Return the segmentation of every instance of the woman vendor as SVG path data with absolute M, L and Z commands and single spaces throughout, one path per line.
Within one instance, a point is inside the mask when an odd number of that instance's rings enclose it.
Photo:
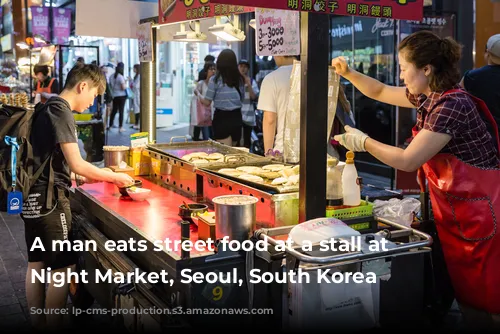
M 484 103 L 463 91 L 458 84 L 460 80 L 459 64 L 462 49 L 452 38 L 441 38 L 430 31 L 420 31 L 406 37 L 399 46 L 398 50 L 401 78 L 406 87 L 389 86 L 349 68 L 344 58 L 336 58 L 331 62 L 337 73 L 347 79 L 366 96 L 382 102 L 407 108 L 417 108 L 417 122 L 413 130 L 413 139 L 406 149 L 390 146 L 374 140 L 361 131 L 347 126 L 344 134 L 335 136 L 335 140 L 348 149 L 357 152 L 368 152 L 382 162 L 397 169 L 409 172 L 418 170 L 421 186 L 426 183 L 421 177 L 426 176 L 437 229 L 450 277 L 466 324 L 475 328 L 496 329 L 500 327 L 500 233 L 497 229 L 496 217 L 500 217 L 500 198 L 499 139 L 491 137 L 481 116 L 482 112 L 494 125 L 494 120 Z

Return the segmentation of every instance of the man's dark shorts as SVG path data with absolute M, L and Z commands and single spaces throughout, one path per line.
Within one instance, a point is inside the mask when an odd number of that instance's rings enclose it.
M 23 213 L 21 216 L 25 223 L 25 237 L 28 253 L 28 262 L 44 262 L 45 267 L 49 267 L 53 270 L 64 268 L 76 263 L 76 253 L 72 251 L 66 251 L 67 247 L 62 247 L 65 250 L 53 249 L 53 241 L 60 240 L 60 241 L 67 240 L 72 242 L 72 217 L 69 198 L 69 190 L 66 189 L 54 188 L 54 197 L 52 210 L 48 210 L 45 205 L 46 201 L 46 188 L 44 189 L 32 189 L 30 194 L 23 207 Z M 41 239 L 45 251 L 39 248 L 30 251 L 37 237 Z

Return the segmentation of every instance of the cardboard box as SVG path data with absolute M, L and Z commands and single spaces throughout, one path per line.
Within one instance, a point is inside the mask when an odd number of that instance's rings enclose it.
M 131 148 L 130 153 L 130 162 L 135 176 L 149 176 L 151 169 L 151 159 L 147 153 L 141 146 L 140 148 Z

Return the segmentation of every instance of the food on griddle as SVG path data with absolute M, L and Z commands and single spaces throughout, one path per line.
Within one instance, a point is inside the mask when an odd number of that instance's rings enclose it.
M 299 183 L 299 175 L 293 175 L 289 177 L 288 178 L 288 182 L 284 185 L 288 186 L 292 186 L 295 185 Z
M 189 154 L 193 157 L 203 158 L 207 158 L 209 155 L 208 153 L 204 152 L 196 152 Z
M 258 176 L 260 176 L 264 178 L 273 180 L 280 177 L 281 175 L 277 172 L 268 171 L 264 171 L 258 174 Z
M 249 181 L 257 183 L 264 183 L 264 179 L 256 175 L 248 174 L 243 174 L 239 176 L 238 177 L 238 178 Z
M 288 178 L 294 175 L 298 175 L 299 173 L 298 169 L 294 169 L 295 167 L 291 168 L 289 168 L 281 170 L 279 172 L 282 177 Z
M 217 171 L 219 172 L 219 173 L 231 176 L 235 176 L 236 177 L 245 173 L 243 172 L 233 168 L 224 168 Z
M 288 182 L 288 179 L 283 177 L 279 177 L 275 179 L 274 179 L 271 184 L 274 185 L 280 185 L 284 184 Z
M 208 164 L 209 162 L 208 160 L 204 159 L 195 159 L 191 161 L 194 164 Z
M 242 167 L 237 167 L 236 169 L 244 172 L 248 174 L 258 175 L 259 174 L 263 172 L 263 169 L 259 167 L 251 166 L 240 166 Z
M 291 168 L 291 166 L 287 166 L 280 164 L 272 164 L 261 167 L 265 170 L 268 170 L 274 172 L 278 172 L 282 170 Z
M 207 159 L 212 160 L 218 160 L 222 159 L 222 160 L 224 159 L 224 155 L 220 153 L 212 153 L 208 155 Z
M 188 154 L 183 156 L 182 157 L 181 159 L 189 162 L 193 157 L 192 154 Z

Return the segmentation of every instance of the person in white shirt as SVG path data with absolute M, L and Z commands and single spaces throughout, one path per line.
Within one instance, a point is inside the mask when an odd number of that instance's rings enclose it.
M 295 56 L 277 56 L 273 58 L 279 68 L 266 76 L 263 81 L 261 86 L 259 100 L 257 109 L 262 110 L 264 114 L 263 123 L 263 134 L 265 154 L 270 155 L 283 154 L 283 142 L 285 123 L 285 117 L 287 110 L 290 91 L 290 79 L 294 60 L 299 58 Z

